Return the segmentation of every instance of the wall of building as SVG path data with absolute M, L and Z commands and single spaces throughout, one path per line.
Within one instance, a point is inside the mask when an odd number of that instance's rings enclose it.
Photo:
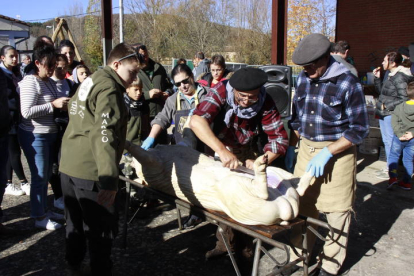
M 374 0 L 370 1 L 362 0 L 337 0 L 337 22 L 336 41 L 345 40 L 351 45 L 350 56 L 354 57 L 355 66 L 360 73 L 370 72 L 374 68 L 380 66 L 386 53 L 397 49 L 401 46 L 407 46 L 414 41 L 414 1 L 410 0 Z

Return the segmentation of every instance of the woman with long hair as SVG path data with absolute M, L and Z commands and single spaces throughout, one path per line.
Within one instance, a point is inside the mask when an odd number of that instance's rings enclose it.
M 374 82 L 376 90 L 380 95 L 376 104 L 376 114 L 380 117 L 379 124 L 386 155 L 387 159 L 387 168 L 389 165 L 388 159 L 390 154 L 391 145 L 394 133 L 391 123 L 391 115 L 396 106 L 408 100 L 407 93 L 407 84 L 413 80 L 414 78 L 410 70 L 411 64 L 409 60 L 403 60 L 401 54 L 396 52 L 390 52 L 385 55 L 382 65 L 384 70 L 389 70 L 388 76 L 383 81 L 380 77 L 380 72 L 381 66 L 373 70 L 374 77 Z M 383 173 L 378 175 L 379 178 L 388 179 L 388 174 Z M 392 182 L 388 184 L 392 186 Z
M 35 219 L 35 227 L 50 230 L 60 229 L 62 225 L 52 220 L 63 219 L 63 215 L 58 214 L 47 210 L 47 197 L 48 183 L 52 172 L 53 152 L 58 133 L 58 128 L 54 118 L 54 113 L 61 109 L 66 110 L 69 98 L 60 96 L 55 82 L 50 78 L 53 74 L 56 66 L 56 59 L 54 47 L 49 46 L 43 46 L 35 50 L 33 59 L 36 67 L 33 75 L 28 75 L 19 83 L 20 93 L 22 121 L 19 125 L 18 134 L 19 140 L 27 160 L 31 174 L 31 186 L 30 195 L 31 217 Z

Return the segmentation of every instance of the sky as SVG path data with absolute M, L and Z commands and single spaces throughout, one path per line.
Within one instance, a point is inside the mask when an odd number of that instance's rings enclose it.
M 54 18 L 60 15 L 69 14 L 69 10 L 76 4 L 82 5 L 83 9 L 83 12 L 85 12 L 88 5 L 89 0 L 18 0 L 14 1 L 6 1 L 9 3 L 6 5 L 2 5 L 2 8 L 0 10 L 0 14 L 6 16 L 24 21 L 33 22 L 41 22 L 49 20 Z M 113 0 L 113 7 L 119 7 L 119 1 L 117 0 Z M 113 10 L 117 13 L 118 9 Z M 19 14 L 20 18 L 17 17 Z

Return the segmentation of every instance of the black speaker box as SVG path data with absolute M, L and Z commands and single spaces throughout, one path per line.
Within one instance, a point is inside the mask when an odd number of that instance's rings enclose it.
M 268 76 L 268 82 L 264 85 L 267 93 L 274 101 L 279 112 L 282 118 L 289 117 L 291 114 L 291 101 L 292 79 L 292 70 L 291 66 L 275 65 L 260 66 L 259 69 L 263 70 Z

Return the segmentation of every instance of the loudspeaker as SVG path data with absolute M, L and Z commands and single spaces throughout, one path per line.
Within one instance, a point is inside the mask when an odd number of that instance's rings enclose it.
M 282 118 L 289 117 L 291 114 L 291 101 L 292 79 L 292 70 L 291 66 L 275 65 L 260 66 L 259 69 L 263 70 L 268 76 L 268 82 L 264 85 L 267 93 L 273 100 Z

